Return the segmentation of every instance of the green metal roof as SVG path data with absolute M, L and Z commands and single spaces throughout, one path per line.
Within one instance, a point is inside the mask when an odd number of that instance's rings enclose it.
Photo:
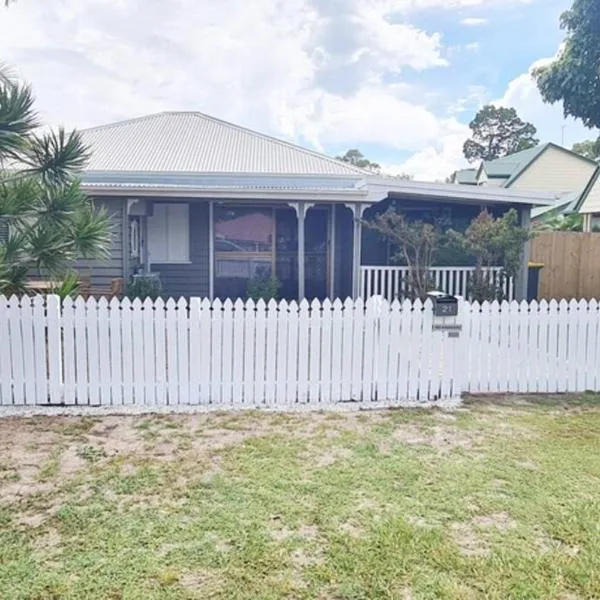
M 550 144 L 547 143 L 528 149 L 491 161 L 484 161 L 483 166 L 488 177 L 497 178 L 505 178 L 513 180 L 547 149 Z M 509 186 L 509 181 L 505 183 Z
M 473 168 L 467 168 L 455 172 L 454 179 L 458 184 L 467 185 L 477 185 L 477 169 Z

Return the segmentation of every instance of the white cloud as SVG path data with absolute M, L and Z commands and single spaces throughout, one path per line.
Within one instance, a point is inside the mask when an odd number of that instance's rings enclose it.
M 451 131 L 439 139 L 438 143 L 431 145 L 416 153 L 407 160 L 398 164 L 383 164 L 382 168 L 384 172 L 394 175 L 398 175 L 406 173 L 412 175 L 416 181 L 443 181 L 456 170 L 468 166 L 467 162 L 462 153 L 462 147 L 470 132 L 467 126 L 455 122 Z
M 548 64 L 553 59 L 545 58 L 535 62 L 526 73 L 521 74 L 510 82 L 503 97 L 491 103 L 499 105 L 514 107 L 521 118 L 534 124 L 538 130 L 538 138 L 543 142 L 553 142 L 570 147 L 574 143 L 580 140 L 598 136 L 597 132 L 586 128 L 581 122 L 572 118 L 564 118 L 562 110 L 562 104 L 558 103 L 553 105 L 547 104 L 543 102 L 535 81 L 531 76 L 531 72 L 534 68 Z
M 485 18 L 477 17 L 469 17 L 467 18 L 463 18 L 460 22 L 463 26 L 470 27 L 478 27 L 489 24 L 489 19 Z

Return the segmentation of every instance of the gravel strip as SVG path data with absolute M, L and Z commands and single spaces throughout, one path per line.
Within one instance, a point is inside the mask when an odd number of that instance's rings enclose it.
M 461 398 L 441 400 L 436 402 L 416 402 L 412 401 L 389 403 L 370 402 L 372 403 L 346 402 L 325 405 L 313 404 L 278 405 L 271 406 L 243 405 L 158 405 L 154 406 L 138 405 L 91 406 L 85 405 L 79 405 L 59 406 L 55 405 L 41 406 L 0 406 L 0 418 L 19 417 L 52 416 L 95 416 L 118 415 L 171 414 L 188 414 L 218 412 L 235 412 L 253 410 L 269 412 L 294 413 L 313 412 L 354 412 L 376 410 L 395 409 L 436 408 L 444 410 L 450 410 L 458 408 L 462 403 Z

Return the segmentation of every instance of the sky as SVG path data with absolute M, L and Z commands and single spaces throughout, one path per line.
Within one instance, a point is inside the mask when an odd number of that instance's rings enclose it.
M 559 15 L 570 6 L 571 0 L 17 0 L 6 9 L 0 7 L 0 60 L 33 86 L 40 114 L 49 125 L 84 128 L 167 110 L 195 110 L 335 156 L 356 147 L 391 174 L 409 173 L 419 180 L 441 180 L 465 164 L 461 146 L 469 134 L 468 124 L 482 104 L 493 103 L 515 107 L 521 117 L 534 123 L 541 141 L 571 144 L 596 135 L 577 121 L 563 119 L 561 105 L 544 105 L 529 74 L 532 67 L 549 61 L 556 53 L 564 36 L 559 27 Z

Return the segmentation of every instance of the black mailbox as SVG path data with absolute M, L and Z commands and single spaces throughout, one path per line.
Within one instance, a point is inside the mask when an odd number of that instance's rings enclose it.
M 458 315 L 458 298 L 454 296 L 446 294 L 442 292 L 429 292 L 428 296 L 432 299 L 433 303 L 434 316 L 439 317 L 454 317 Z

